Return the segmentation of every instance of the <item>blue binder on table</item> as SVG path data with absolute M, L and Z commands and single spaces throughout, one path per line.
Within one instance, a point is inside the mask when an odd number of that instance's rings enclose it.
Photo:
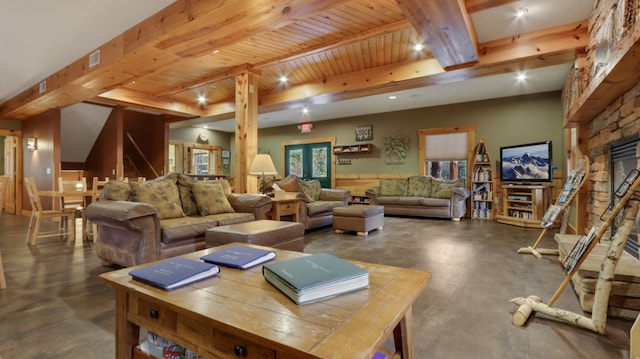
M 244 246 L 232 245 L 201 257 L 205 262 L 221 265 L 234 268 L 247 269 L 268 261 L 276 257 L 276 253 L 273 251 Z
M 170 258 L 149 266 L 134 270 L 129 273 L 135 280 L 142 282 L 167 290 L 171 290 L 197 281 L 217 275 L 219 272 L 219 267 L 213 264 L 198 261 L 179 257 L 174 258 Z

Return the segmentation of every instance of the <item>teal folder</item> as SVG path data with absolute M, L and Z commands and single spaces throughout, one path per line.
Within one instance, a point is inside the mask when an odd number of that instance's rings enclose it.
M 307 256 L 271 263 L 263 265 L 263 275 L 266 280 L 282 292 L 297 304 L 306 304 L 334 296 L 366 288 L 369 286 L 368 272 L 362 268 L 329 254 L 320 253 Z

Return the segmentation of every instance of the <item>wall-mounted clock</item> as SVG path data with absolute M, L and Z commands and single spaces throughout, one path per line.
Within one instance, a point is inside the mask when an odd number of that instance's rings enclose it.
M 208 141 L 208 134 L 205 132 L 200 132 L 198 138 L 199 136 L 199 140 L 204 141 Z

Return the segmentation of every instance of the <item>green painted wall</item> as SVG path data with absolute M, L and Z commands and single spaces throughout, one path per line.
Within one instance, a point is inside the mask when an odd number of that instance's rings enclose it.
M 259 130 L 259 152 L 270 152 L 278 171 L 282 168 L 280 148 L 282 142 L 298 139 L 310 139 L 336 136 L 336 145 L 344 145 L 370 142 L 376 147 L 371 155 L 353 156 L 340 156 L 339 159 L 350 159 L 351 165 L 337 165 L 336 174 L 407 173 L 418 173 L 418 130 L 422 129 L 466 125 L 476 125 L 476 143 L 481 137 L 485 138 L 493 162 L 499 159 L 499 147 L 549 140 L 553 142 L 553 165 L 563 174 L 566 160 L 564 131 L 562 125 L 562 114 L 561 95 L 559 91 L 545 93 L 433 107 L 314 122 L 311 134 L 300 134 L 296 125 L 285 126 Z M 399 133 L 410 137 L 410 153 L 403 164 L 387 165 L 383 150 L 384 137 Z M 373 141 L 356 142 L 354 129 L 358 125 L 373 125 Z

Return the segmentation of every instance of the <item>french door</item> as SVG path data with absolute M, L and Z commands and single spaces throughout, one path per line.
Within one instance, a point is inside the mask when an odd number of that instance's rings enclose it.
M 293 174 L 305 180 L 318 180 L 323 188 L 331 188 L 331 158 L 330 154 L 331 146 L 331 142 L 320 142 L 314 143 L 289 145 L 285 145 L 285 176 Z

